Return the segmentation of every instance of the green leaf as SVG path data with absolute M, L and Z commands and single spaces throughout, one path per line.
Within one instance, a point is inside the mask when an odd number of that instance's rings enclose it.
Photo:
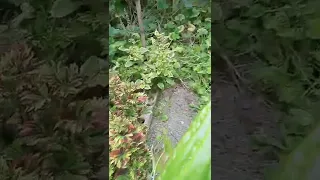
M 307 111 L 301 109 L 297 109 L 293 108 L 295 109 L 290 109 L 291 119 L 293 121 L 299 123 L 299 124 L 304 126 L 311 125 L 314 121 L 314 119 L 312 115 Z
M 167 121 L 169 117 L 167 115 L 163 114 L 161 117 L 161 121 Z
M 218 3 L 213 2 L 212 5 L 213 16 L 212 14 L 213 20 L 212 18 L 213 22 L 216 21 L 221 20 L 223 13 L 221 7 Z
M 40 92 L 42 96 L 47 97 L 48 97 L 49 93 L 48 95 L 49 91 L 48 88 L 46 84 L 44 84 L 39 88 L 39 92 Z
M 85 35 L 88 33 L 89 33 L 90 29 L 84 25 L 80 23 L 76 22 L 74 22 L 68 26 L 68 29 L 63 29 L 63 32 L 67 37 L 72 38 L 73 38 Z
M 127 60 L 125 64 L 125 66 L 126 68 L 130 67 L 135 63 L 131 62 L 133 61 Z
M 164 89 L 164 84 L 162 83 L 158 83 L 157 85 L 160 89 Z
M 185 28 L 184 25 L 179 26 L 177 28 L 179 33 L 183 32 Z
M 171 21 L 164 25 L 165 28 L 170 29 L 174 29 L 176 26 L 174 22 Z
M 47 100 L 46 99 L 42 99 L 40 100 L 34 104 L 34 110 L 38 110 L 42 108 L 45 104 Z
M 286 13 L 284 12 L 277 12 L 276 14 L 272 16 L 268 15 L 263 16 L 264 20 L 263 19 L 264 27 L 267 29 L 273 29 L 279 31 L 283 29 L 287 29 L 290 28 L 290 20 Z
M 0 169 L 1 167 L 0 172 L 2 173 L 7 172 L 9 169 L 8 165 L 5 159 L 1 156 L 0 159 Z
M 317 19 L 313 19 L 309 20 L 307 24 L 308 24 L 307 35 L 309 38 L 314 39 L 320 39 L 320 18 L 315 18 Z
M 178 33 L 174 32 L 170 33 L 169 36 L 170 40 L 174 40 L 173 41 L 180 39 L 180 35 Z
M 94 77 L 94 78 L 89 80 L 88 85 L 90 87 L 94 87 L 98 85 L 100 85 L 104 87 L 106 87 L 109 83 L 108 79 L 109 77 L 107 73 L 103 74 L 105 73 L 99 73 L 99 74 Z
M 121 175 L 117 177 L 116 180 L 130 180 L 130 177 L 127 175 Z
M 15 17 L 11 22 L 11 26 L 14 27 L 18 27 L 21 23 L 23 20 L 33 18 L 34 16 L 34 9 L 30 4 L 25 2 L 26 3 L 22 3 L 20 6 L 22 13 Z
M 57 180 L 88 180 L 88 178 L 84 176 L 78 175 L 68 173 L 57 177 Z
M 8 25 L 0 25 L 0 33 L 2 33 L 7 30 L 8 30 L 9 26 L 8 28 Z
M 74 2 L 71 0 L 56 0 L 53 4 L 53 5 L 50 12 L 52 17 L 57 18 L 65 17 L 66 16 L 72 13 L 77 10 L 80 6 L 81 4 L 78 2 Z
M 193 8 L 192 11 L 192 15 L 190 16 L 191 18 L 198 17 L 200 15 L 200 11 L 197 9 Z
M 300 84 L 290 83 L 283 86 L 278 86 L 278 91 L 277 93 L 279 97 L 279 100 L 282 101 L 290 103 L 294 102 L 294 100 L 295 100 L 302 95 L 304 91 L 303 87 Z M 279 76 L 279 80 L 281 77 L 282 76 Z M 284 80 L 283 82 L 285 82 Z
M 316 180 L 320 179 L 320 175 L 319 171 L 320 167 L 320 124 L 318 124 L 314 130 L 306 137 L 304 139 L 286 158 L 280 160 L 280 164 L 276 170 L 269 174 L 269 179 L 272 180 Z
M 197 30 L 197 35 L 200 36 L 207 35 L 209 33 L 206 29 L 202 28 L 201 28 Z
M 100 71 L 100 59 L 96 57 L 93 56 L 91 57 L 85 61 L 85 63 L 81 66 L 80 71 L 81 74 L 85 76 L 91 77 L 96 74 Z
M 211 154 L 210 156 L 211 148 L 211 103 L 209 102 L 199 113 L 195 118 L 191 124 L 188 130 L 179 142 L 174 150 L 173 155 L 169 159 L 164 170 L 160 175 L 159 180 L 165 180 L 172 179 L 173 176 L 175 180 L 193 180 L 197 179 L 202 180 L 207 180 L 211 179 Z
M 182 14 L 177 14 L 179 15 L 175 16 L 175 20 L 177 21 L 181 21 L 185 20 L 185 16 Z
M 159 9 L 167 9 L 169 6 L 166 1 L 167 0 L 157 0 L 157 5 Z
M 168 84 L 173 85 L 175 84 L 174 80 L 167 78 L 166 81 Z
M 183 0 L 183 3 L 186 8 L 190 8 L 193 7 L 193 1 L 191 0 Z
M 267 9 L 263 6 L 259 4 L 254 4 L 254 5 L 250 7 L 248 11 L 245 15 L 248 17 L 252 17 L 257 18 L 263 16 L 261 15 L 265 15 L 264 14 Z
M 277 35 L 282 37 L 291 38 L 298 40 L 302 40 L 304 37 L 304 30 L 301 28 L 290 28 L 288 29 L 284 29 L 278 32 Z
M 150 30 L 154 30 L 157 29 L 157 24 L 153 23 L 149 23 L 148 26 Z

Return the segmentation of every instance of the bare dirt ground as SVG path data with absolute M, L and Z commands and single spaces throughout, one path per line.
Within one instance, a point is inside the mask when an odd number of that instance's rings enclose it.
M 270 164 L 275 163 L 272 161 L 268 161 L 259 153 L 252 150 L 252 135 L 261 132 L 274 136 L 277 132 L 276 115 L 278 113 L 264 105 L 263 100 L 259 95 L 244 91 L 240 93 L 234 85 L 223 82 L 219 82 L 219 80 L 214 80 L 212 87 L 213 94 L 212 101 L 213 108 L 212 131 L 212 160 L 213 178 L 221 180 L 264 180 L 264 169 Z

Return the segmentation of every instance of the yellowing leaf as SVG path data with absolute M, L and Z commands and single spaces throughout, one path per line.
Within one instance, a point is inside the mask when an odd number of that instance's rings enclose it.
M 178 27 L 179 30 L 178 31 L 179 33 L 183 32 L 185 28 L 184 25 L 182 25 Z
M 186 17 L 182 14 L 177 14 L 179 15 L 175 16 L 175 20 L 178 21 L 183 21 L 185 18 Z
M 194 32 L 196 28 L 193 24 L 189 23 L 188 24 L 188 31 L 190 32 Z

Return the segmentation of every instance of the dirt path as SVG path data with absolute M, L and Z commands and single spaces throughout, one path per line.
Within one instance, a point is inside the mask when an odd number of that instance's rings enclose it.
M 213 171 L 212 173 L 215 179 L 224 180 L 263 180 L 263 173 L 266 166 L 272 162 L 267 161 L 260 155 L 252 150 L 252 146 L 251 142 L 252 134 L 263 131 L 268 134 L 277 134 L 275 118 L 274 112 L 263 105 L 262 100 L 259 96 L 248 93 L 239 93 L 233 85 L 224 83 L 217 83 L 213 85 L 213 115 L 212 144 L 213 152 L 212 156 L 213 164 Z
M 167 89 L 161 94 L 155 107 L 153 113 L 153 119 L 148 133 L 148 137 L 149 145 L 154 145 L 159 151 L 162 147 L 162 141 L 157 139 L 165 132 L 167 132 L 173 144 L 175 146 L 187 130 L 189 126 L 196 114 L 195 110 L 190 107 L 191 104 L 197 104 L 197 96 L 182 86 L 178 84 L 177 86 Z

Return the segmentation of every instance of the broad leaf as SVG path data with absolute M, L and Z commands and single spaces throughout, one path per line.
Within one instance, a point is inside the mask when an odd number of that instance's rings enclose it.
M 158 83 L 157 85 L 160 89 L 164 89 L 164 84 L 162 83 Z
M 157 0 L 157 5 L 159 9 L 167 9 L 169 6 L 166 1 L 167 0 Z
M 81 74 L 86 76 L 91 77 L 98 73 L 100 70 L 100 59 L 96 57 L 90 57 L 90 58 L 86 60 L 84 64 L 81 66 L 80 71 Z
M 221 19 L 223 14 L 221 13 L 223 13 L 221 7 L 218 3 L 212 3 L 213 16 L 212 14 L 213 20 L 212 18 L 213 22 Z
M 52 17 L 57 18 L 65 17 L 66 16 L 72 13 L 77 10 L 80 6 L 81 4 L 78 2 L 74 2 L 71 0 L 56 0 L 53 4 L 52 8 L 51 9 L 51 13 Z
M 303 126 L 311 125 L 314 121 L 314 119 L 312 115 L 308 112 L 304 110 L 300 109 L 292 109 L 291 108 L 290 113 L 292 116 L 292 121 L 293 121 Z
M 314 39 L 320 39 L 320 18 L 315 19 L 309 20 L 308 24 L 307 35 L 309 38 Z
M 59 180 L 88 180 L 88 178 L 84 176 L 71 174 L 67 173 L 69 174 L 65 174 L 60 176 L 55 179 Z
M 318 124 L 314 130 L 297 146 L 295 150 L 290 153 L 287 158 L 280 160 L 280 164 L 277 168 L 277 170 L 273 172 L 270 176 L 270 180 L 316 180 L 320 179 L 320 170 L 319 172 L 320 166 L 320 124 Z

